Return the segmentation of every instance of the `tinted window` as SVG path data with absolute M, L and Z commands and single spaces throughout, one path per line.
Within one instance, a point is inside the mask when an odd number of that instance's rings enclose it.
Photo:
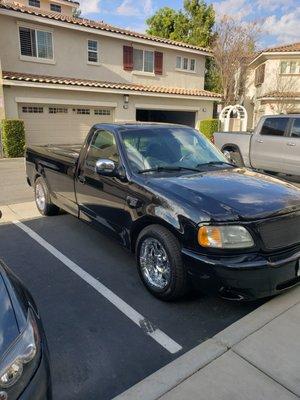
M 118 151 L 114 135 L 108 131 L 103 130 L 101 131 L 97 131 L 94 135 L 88 151 L 87 158 L 88 161 L 92 161 L 94 162 L 99 159 L 109 159 L 118 162 L 119 158 Z
M 282 136 L 284 135 L 289 119 L 287 118 L 267 118 L 264 123 L 261 130 L 261 135 Z
M 296 137 L 300 138 L 300 118 L 294 120 L 293 125 L 291 131 L 291 135 L 292 137 Z
M 182 127 L 178 128 L 177 127 L 171 128 L 164 128 L 145 129 L 133 130 L 128 130 L 122 134 L 123 141 L 128 158 L 131 166 L 134 171 L 139 171 L 147 169 L 166 166 L 190 168 L 197 168 L 204 164 L 211 162 L 227 162 L 224 157 L 212 144 L 196 131 L 192 129 Z

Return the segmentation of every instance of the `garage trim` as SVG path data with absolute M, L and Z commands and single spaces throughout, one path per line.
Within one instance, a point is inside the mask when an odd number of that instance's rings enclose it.
M 88 106 L 97 107 L 108 107 L 115 108 L 119 105 L 118 104 L 114 102 L 101 102 L 82 100 L 83 101 L 78 100 L 66 99 L 41 98 L 40 98 L 18 97 L 16 97 L 15 100 L 16 103 L 43 104 L 51 104 L 72 105 Z
M 143 109 L 160 110 L 164 110 L 169 111 L 167 110 L 174 111 L 188 111 L 195 112 L 199 111 L 199 107 L 181 106 L 171 105 L 167 105 L 147 104 L 135 104 L 136 109 Z

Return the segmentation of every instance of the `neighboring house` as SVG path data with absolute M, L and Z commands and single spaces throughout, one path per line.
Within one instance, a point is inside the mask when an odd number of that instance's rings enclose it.
M 279 114 L 300 113 L 300 42 L 267 49 L 257 54 L 248 65 L 246 72 L 243 92 L 244 94 L 241 100 L 248 113 L 248 124 L 249 128 L 255 127 L 261 116 L 271 114 Z
M 104 23 L 72 17 L 73 11 L 80 5 L 76 2 L 68 0 L 20 0 L 16 2 L 0 0 L 0 59 L 2 67 L 2 82 L 0 79 L 0 117 L 19 118 L 25 121 L 26 139 L 28 144 L 63 143 L 74 143 L 82 141 L 92 124 L 99 122 L 124 121 L 153 121 L 181 123 L 193 126 L 200 120 L 212 116 L 214 102 L 219 101 L 221 96 L 204 90 L 205 58 L 213 56 L 209 50 L 191 45 L 137 33 L 108 25 Z

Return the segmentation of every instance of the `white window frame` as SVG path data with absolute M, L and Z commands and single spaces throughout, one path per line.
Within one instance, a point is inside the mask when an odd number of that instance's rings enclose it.
M 176 56 L 175 65 L 175 70 L 179 72 L 191 73 L 195 74 L 196 73 L 197 65 L 197 60 L 194 58 L 183 56 Z M 187 59 L 188 61 L 188 69 L 184 69 L 183 67 L 184 59 Z M 180 67 L 181 68 L 177 67 L 177 62 L 180 57 Z M 194 70 L 191 69 L 192 60 L 194 60 Z
M 41 0 L 39 2 L 39 6 L 34 6 L 29 4 L 30 0 L 28 0 L 28 6 L 30 7 L 41 8 L 41 3 L 40 5 L 41 1 Z
M 96 39 L 88 38 L 86 42 L 86 61 L 88 65 L 93 65 L 95 66 L 100 65 L 100 45 L 98 40 Z M 89 41 L 92 41 L 97 43 L 97 52 L 89 50 Z M 97 53 L 97 62 L 89 61 L 89 51 L 96 53 Z
M 18 21 L 17 24 L 17 30 L 19 49 L 19 58 L 21 61 L 32 62 L 40 63 L 45 64 L 56 64 L 55 59 L 54 33 L 54 29 L 48 28 L 46 29 L 38 25 Z M 36 49 L 37 51 L 37 55 L 35 56 L 30 56 L 22 55 L 21 52 L 21 43 L 20 32 L 19 28 L 26 28 L 30 29 L 35 30 L 35 34 L 36 46 L 37 44 L 37 31 L 48 32 L 46 33 L 51 33 L 52 37 L 52 55 L 53 57 L 51 59 L 38 57 L 38 48 Z
M 62 5 L 60 4 L 58 4 L 54 2 L 50 1 L 49 7 L 50 5 L 50 11 L 55 12 L 61 13 L 62 11 Z M 56 6 L 60 7 L 60 11 L 56 11 L 51 9 L 51 6 Z
M 155 76 L 155 51 L 151 49 L 136 47 L 134 47 L 133 50 L 133 69 L 132 74 L 139 75 L 151 76 Z M 143 53 L 143 70 L 138 70 L 134 69 L 134 50 L 142 51 Z M 151 52 L 153 55 L 153 72 L 149 72 L 144 70 L 145 68 L 145 52 Z
M 288 59 L 286 60 L 280 60 L 279 66 L 279 70 L 281 75 L 300 75 L 300 59 Z M 283 62 L 287 63 L 287 68 L 286 72 L 282 72 L 281 67 Z M 295 72 L 291 72 L 291 63 L 294 62 L 298 65 L 296 65 L 296 70 Z

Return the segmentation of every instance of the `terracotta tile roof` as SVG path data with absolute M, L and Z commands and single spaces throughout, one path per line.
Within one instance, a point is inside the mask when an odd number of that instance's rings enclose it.
M 300 98 L 300 92 L 280 92 L 272 91 L 274 92 L 269 92 L 260 96 L 259 99 L 266 98 L 277 98 L 281 99 L 285 98 L 287 99 Z
M 2 76 L 4 80 L 18 81 L 29 82 L 58 85 L 60 85 L 90 87 L 106 89 L 111 89 L 128 91 L 139 92 L 156 93 L 200 97 L 212 97 L 217 99 L 223 97 L 220 94 L 200 89 L 190 89 L 169 87 L 165 87 L 150 85 L 119 83 L 108 82 L 80 79 L 61 77 L 45 76 L 11 72 L 7 72 L 3 71 Z
M 131 31 L 125 29 L 112 26 L 105 23 L 82 18 L 78 18 L 72 17 L 55 12 L 48 11 L 26 6 L 19 3 L 15 1 L 0 0 L 0 8 L 19 12 L 24 14 L 28 14 L 36 16 L 80 26 L 86 27 L 98 30 L 110 32 L 122 35 L 129 37 L 127 38 L 134 37 L 140 39 L 148 40 L 152 42 L 156 42 L 191 49 L 197 51 L 204 52 L 212 56 L 212 51 L 209 49 L 167 39 Z
M 269 48 L 263 51 L 264 52 L 300 52 L 300 42 L 296 42 L 296 43 L 289 44 L 276 47 Z

